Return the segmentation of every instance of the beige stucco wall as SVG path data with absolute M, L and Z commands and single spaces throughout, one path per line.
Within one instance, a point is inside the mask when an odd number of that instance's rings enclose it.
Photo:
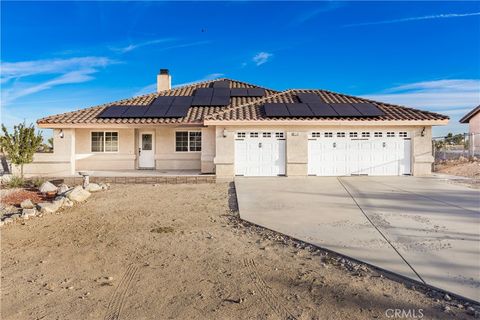
M 469 121 L 469 126 L 470 140 L 474 142 L 470 144 L 470 148 L 472 155 L 473 153 L 478 154 L 480 151 L 480 113 L 478 113 L 472 117 Z
M 201 131 L 201 128 L 186 128 L 164 127 L 157 127 L 155 130 L 156 133 L 155 138 L 155 152 L 156 170 L 201 170 L 201 152 L 175 152 L 175 131 Z
M 215 127 L 209 126 L 211 127 L 206 127 L 202 128 L 202 141 L 201 164 L 201 173 L 215 173 L 215 163 L 214 165 L 215 152 L 216 134 Z
M 234 163 L 234 140 L 236 131 L 282 131 L 286 133 L 286 176 L 306 176 L 308 169 L 308 132 L 315 131 L 331 130 L 334 131 L 342 130 L 357 131 L 383 131 L 387 130 L 408 131 L 412 140 L 412 157 L 411 161 L 412 165 L 412 174 L 418 176 L 431 174 L 431 166 L 433 159 L 431 152 L 431 126 L 426 126 L 423 137 L 422 134 L 423 126 L 353 126 L 344 125 L 340 126 L 218 126 L 216 130 L 216 156 L 214 161 L 216 166 L 216 174 L 218 179 L 229 179 L 233 178 L 235 172 Z
M 97 129 L 76 129 L 75 160 L 76 158 L 76 171 L 114 170 L 128 170 L 135 169 L 135 165 L 136 155 L 134 145 L 134 141 L 135 133 L 134 129 L 107 129 L 99 128 Z M 118 152 L 91 152 L 91 131 L 114 131 L 118 132 L 119 149 Z

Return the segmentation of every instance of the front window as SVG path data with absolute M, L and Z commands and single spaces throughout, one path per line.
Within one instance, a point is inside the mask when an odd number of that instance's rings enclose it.
M 176 152 L 197 152 L 201 151 L 201 131 L 176 131 Z
M 118 152 L 118 132 L 91 132 L 91 152 Z

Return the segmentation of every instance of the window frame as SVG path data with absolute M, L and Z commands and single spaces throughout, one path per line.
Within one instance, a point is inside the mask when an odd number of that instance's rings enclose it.
M 90 152 L 93 153 L 98 154 L 111 153 L 109 154 L 119 153 L 120 147 L 120 135 L 118 130 L 90 130 Z M 109 133 L 116 133 L 117 135 L 117 146 L 116 151 L 106 151 L 106 135 L 107 131 Z M 103 135 L 103 151 L 93 151 L 92 149 L 93 145 L 92 140 L 94 131 L 96 133 L 102 133 Z
M 201 153 L 202 151 L 202 131 L 200 130 L 186 130 L 178 129 L 180 130 L 175 130 L 174 138 L 173 140 L 174 148 L 174 152 L 177 153 L 185 154 L 188 153 Z M 187 144 L 188 150 L 186 151 L 178 151 L 177 148 L 177 139 L 176 141 L 177 132 L 187 132 Z M 199 133 L 200 133 L 200 151 L 191 151 L 190 148 L 190 133 L 194 133 L 192 132 Z

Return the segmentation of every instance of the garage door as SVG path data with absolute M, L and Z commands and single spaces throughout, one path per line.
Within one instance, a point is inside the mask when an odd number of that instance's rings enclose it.
M 395 175 L 405 175 L 411 173 L 410 158 L 411 150 L 408 132 L 402 131 L 370 132 L 366 131 L 362 132 L 312 132 L 309 138 L 308 145 L 308 175 L 327 176 L 362 175 L 382 176 Z
M 237 132 L 235 142 L 235 174 L 245 176 L 276 176 L 285 174 L 285 136 L 283 132 Z

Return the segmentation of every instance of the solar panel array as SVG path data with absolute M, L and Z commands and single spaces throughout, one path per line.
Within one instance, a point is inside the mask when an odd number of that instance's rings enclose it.
M 298 93 L 297 96 L 301 103 L 267 103 L 264 105 L 265 115 L 268 117 L 372 117 L 385 115 L 385 113 L 372 103 L 327 103 L 318 95 L 311 93 Z

